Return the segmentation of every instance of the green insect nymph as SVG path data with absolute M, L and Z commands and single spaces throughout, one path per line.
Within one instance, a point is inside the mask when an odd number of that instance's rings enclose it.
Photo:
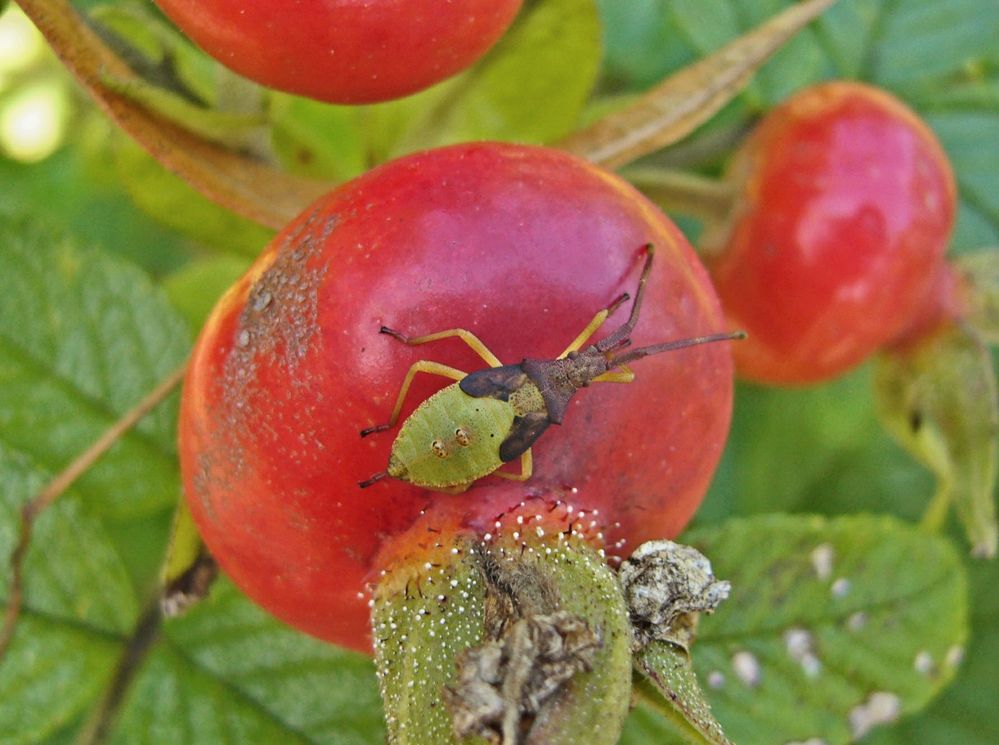
M 450 337 L 459 337 L 491 366 L 469 374 L 439 363 L 423 360 L 416 362 L 406 374 L 389 422 L 360 431 L 362 437 L 391 428 L 397 423 L 410 383 L 419 371 L 458 380 L 428 398 L 405 420 L 393 444 L 387 469 L 358 484 L 364 489 L 387 475 L 428 489 L 462 492 L 478 479 L 490 474 L 514 480 L 527 480 L 534 470 L 530 447 L 551 424 L 561 424 L 573 394 L 593 382 L 631 383 L 635 377 L 627 364 L 647 356 L 709 342 L 745 338 L 744 332 L 723 333 L 679 340 L 625 351 L 637 320 L 654 253 L 653 247 L 647 244 L 645 262 L 628 321 L 598 343 L 580 349 L 616 309 L 630 298 L 627 292 L 599 312 L 558 358 L 550 360 L 524 359 L 520 364 L 504 365 L 475 335 L 464 329 L 452 329 L 418 337 L 410 337 L 383 326 L 379 331 L 409 345 L 418 345 Z M 502 465 L 519 457 L 522 465 L 519 473 L 498 470 Z

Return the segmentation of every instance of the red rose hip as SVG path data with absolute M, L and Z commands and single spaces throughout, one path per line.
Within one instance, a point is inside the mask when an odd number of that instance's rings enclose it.
M 733 348 L 739 375 L 752 380 L 783 385 L 823 381 L 851 368 L 907 327 L 927 296 L 948 242 L 955 214 L 955 183 L 947 158 L 931 131 L 911 110 L 885 92 L 854 82 L 834 82 L 807 88 L 768 114 L 736 155 L 728 176 L 736 191 L 734 208 L 727 222 L 707 231 L 702 245 L 729 322 L 749 331 L 749 340 Z
M 261 605 L 302 630 L 356 649 L 368 650 L 368 611 L 363 590 L 390 561 L 430 561 L 441 536 L 464 532 L 482 536 L 516 513 L 531 530 L 574 529 L 614 554 L 626 554 L 641 541 L 678 534 L 698 506 L 723 447 L 730 417 L 732 364 L 728 344 L 702 345 L 643 359 L 635 364 L 635 383 L 594 385 L 571 400 L 562 426 L 552 426 L 534 446 L 534 475 L 523 483 L 483 477 L 462 494 L 435 493 L 390 478 L 362 490 L 357 483 L 386 467 L 393 436 L 385 432 L 362 439 L 358 431 L 386 419 L 406 372 L 416 360 L 429 359 L 468 372 L 484 367 L 482 360 L 457 338 L 411 347 L 378 332 L 383 325 L 414 336 L 462 326 L 476 335 L 505 363 L 557 356 L 598 311 L 637 285 L 646 242 L 657 246 L 639 321 L 631 337 L 635 347 L 726 330 L 707 274 L 678 230 L 644 198 L 618 178 L 556 150 L 487 143 L 439 149 L 389 163 L 331 192 L 288 226 L 216 307 L 196 345 L 184 391 L 180 423 L 181 458 L 187 501 L 209 548 L 232 578 Z M 401 417 L 451 381 L 417 374 Z
M 520 8 L 521 0 L 464 0 L 444 3 L 437 0 L 302 0 L 292 3 L 233 0 L 155 0 L 165 13 L 202 48 L 231 69 L 264 85 L 334 103 L 365 103 L 392 99 L 421 90 L 464 69 L 483 55 L 504 32 Z

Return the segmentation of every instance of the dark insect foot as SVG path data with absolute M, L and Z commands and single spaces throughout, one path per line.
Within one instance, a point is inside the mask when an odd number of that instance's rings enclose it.
M 614 313 L 619 307 L 630 299 L 630 294 L 626 292 L 623 293 L 608 306 L 606 310 L 607 310 L 608 316 Z
M 377 425 L 364 429 L 360 431 L 360 436 L 363 438 L 374 433 L 384 431 L 390 428 L 390 425 L 386 424 Z
M 363 489 L 369 487 L 378 481 L 382 479 L 388 475 L 386 471 L 384 471 L 375 474 L 368 479 L 367 480 L 358 482 L 359 487 Z
M 389 327 L 385 326 L 381 326 L 378 333 L 389 335 L 393 337 L 402 341 L 405 341 L 407 337 L 403 334 Z

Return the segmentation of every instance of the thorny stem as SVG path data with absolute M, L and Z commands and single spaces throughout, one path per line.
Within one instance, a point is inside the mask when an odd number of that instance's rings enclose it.
M 652 200 L 668 211 L 674 211 L 695 216 L 706 222 L 723 222 L 729 214 L 734 201 L 734 192 L 731 186 L 725 182 L 688 172 L 656 167 L 634 167 L 623 170 L 621 175 Z
M 148 394 L 109 428 L 37 494 L 21 508 L 21 523 L 18 541 L 10 557 L 10 582 L 7 603 L 0 632 L 0 661 L 1 663 L 10 645 L 23 602 L 23 573 L 24 563 L 30 544 L 33 527 L 36 520 L 50 506 L 85 472 L 125 434 L 170 395 L 182 380 L 187 366 L 186 362 L 166 377 Z

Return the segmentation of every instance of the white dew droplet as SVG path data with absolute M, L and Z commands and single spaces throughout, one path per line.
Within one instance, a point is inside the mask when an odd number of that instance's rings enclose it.
M 732 657 L 731 662 L 733 670 L 738 679 L 746 685 L 750 687 L 755 687 L 760 683 L 762 674 L 761 667 L 757 658 L 749 651 L 742 650 L 736 653 Z
M 929 651 L 925 650 L 921 650 L 916 655 L 914 659 L 913 666 L 915 671 L 923 675 L 929 676 L 934 674 L 936 670 L 936 666 Z
M 708 674 L 707 683 L 710 688 L 717 690 L 723 688 L 726 681 L 726 677 L 721 671 L 713 670 Z
M 843 598 L 848 594 L 851 588 L 851 584 L 849 580 L 845 578 L 839 578 L 832 583 L 831 592 L 834 598 Z
M 833 564 L 835 553 L 833 546 L 827 542 L 816 547 L 811 553 L 811 560 L 813 568 L 819 580 L 827 580 L 832 576 Z
M 864 628 L 868 621 L 868 617 L 866 613 L 862 611 L 857 611 L 849 616 L 846 621 L 846 625 L 847 629 L 853 632 L 858 632 Z
M 788 653 L 802 668 L 807 677 L 814 677 L 822 671 L 822 665 L 814 650 L 814 637 L 808 630 L 800 628 L 793 628 L 786 631 L 784 635 L 784 641 Z
M 805 629 L 799 628 L 791 628 L 786 631 L 783 636 L 786 648 L 789 654 L 795 659 L 799 659 L 804 654 L 812 650 L 812 640 L 811 633 Z
M 860 739 L 876 726 L 895 722 L 901 714 L 902 703 L 900 698 L 895 694 L 888 692 L 875 692 L 870 695 L 866 701 L 852 708 L 849 713 L 849 723 L 853 739 Z
M 950 667 L 956 667 L 961 664 L 964 658 L 965 650 L 963 646 L 959 645 L 954 645 L 949 648 L 945 656 L 945 663 Z

